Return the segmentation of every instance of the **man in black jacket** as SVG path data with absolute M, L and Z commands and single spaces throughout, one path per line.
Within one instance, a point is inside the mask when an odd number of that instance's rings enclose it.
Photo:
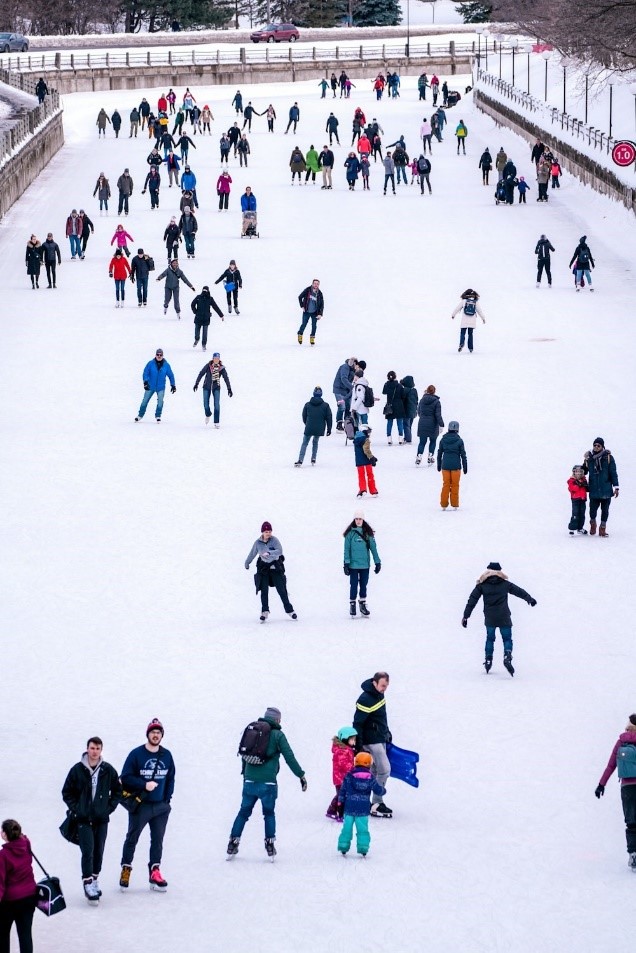
M 326 125 L 326 130 L 329 134 L 329 144 L 331 147 L 333 140 L 334 135 L 337 142 L 340 145 L 338 133 L 338 128 L 339 122 L 336 116 L 331 112 L 327 120 Z
M 147 305 L 148 282 L 150 269 L 150 257 L 144 252 L 143 248 L 139 248 L 137 255 L 132 258 L 131 265 L 131 280 L 136 286 L 138 301 L 138 307 Z
M 102 759 L 103 741 L 97 737 L 90 737 L 87 743 L 87 749 L 81 760 L 71 768 L 64 783 L 62 797 L 78 827 L 79 844 L 81 851 L 81 867 L 85 897 L 92 902 L 98 901 L 101 894 L 98 881 L 108 829 L 109 818 L 118 805 L 121 791 L 121 786 L 116 770 Z
M 364 681 L 361 685 L 363 691 L 356 703 L 356 709 L 353 720 L 353 727 L 357 730 L 358 744 L 373 757 L 372 773 L 381 787 L 385 788 L 391 769 L 385 746 L 391 741 L 386 711 L 385 693 L 389 684 L 389 675 L 385 672 L 376 672 L 372 678 Z M 392 818 L 392 810 L 383 803 L 381 795 L 372 794 L 371 817 Z
M 84 210 L 80 210 L 80 216 L 82 217 L 83 225 L 81 235 L 81 253 L 80 258 L 84 261 L 86 247 L 90 234 L 94 232 L 94 225 Z
M 323 185 L 321 186 L 321 190 L 332 190 L 332 172 L 335 160 L 333 152 L 326 144 L 319 155 L 319 165 L 322 171 Z
M 303 313 L 301 324 L 298 330 L 297 335 L 298 342 L 301 346 L 303 342 L 303 333 L 309 321 L 311 321 L 310 343 L 312 347 L 315 343 L 317 322 L 323 316 L 324 306 L 324 300 L 322 292 L 320 290 L 320 280 L 314 279 L 311 285 L 304 289 L 297 298 Z
M 507 596 L 511 594 L 525 600 L 532 607 L 536 606 L 536 600 L 524 590 L 510 582 L 498 562 L 491 562 L 484 573 L 480 576 L 475 587 L 470 595 L 463 614 L 462 625 L 466 629 L 468 618 L 482 596 L 484 604 L 483 608 L 487 633 L 484 665 L 487 674 L 491 670 L 497 626 L 500 630 L 504 648 L 504 666 L 513 677 L 514 669 L 512 663 L 512 621 Z
M 540 285 L 542 276 L 544 269 L 546 274 L 549 287 L 552 283 L 550 251 L 554 253 L 555 249 L 547 238 L 545 234 L 542 234 L 535 248 L 535 253 L 538 257 L 538 265 L 536 285 L 537 289 Z
M 315 387 L 311 399 L 303 406 L 302 417 L 305 426 L 303 440 L 301 446 L 298 460 L 295 464 L 295 468 L 302 466 L 309 441 L 313 439 L 311 461 L 313 466 L 316 462 L 319 438 L 325 435 L 330 436 L 332 428 L 332 410 L 322 397 L 322 388 Z
M 57 264 L 61 265 L 61 255 L 59 245 L 54 241 L 52 233 L 48 233 L 46 241 L 43 244 L 43 259 L 45 266 L 49 289 L 56 288 L 56 258 Z

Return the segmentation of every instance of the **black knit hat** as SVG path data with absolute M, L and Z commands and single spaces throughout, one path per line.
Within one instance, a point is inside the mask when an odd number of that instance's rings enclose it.
M 496 562 L 492 562 L 488 564 L 487 569 L 490 570 L 497 571 L 501 571 L 502 569 L 500 563 Z
M 599 445 L 605 448 L 605 444 L 603 438 L 599 437 L 598 437 L 594 439 L 593 444 L 594 445 Z

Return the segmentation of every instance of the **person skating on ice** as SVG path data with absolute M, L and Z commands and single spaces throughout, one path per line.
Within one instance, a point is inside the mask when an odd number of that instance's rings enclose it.
M 512 620 L 507 597 L 513 595 L 524 600 L 533 608 L 538 602 L 524 590 L 509 581 L 498 562 L 491 562 L 484 573 L 479 578 L 467 601 L 461 624 L 466 629 L 469 618 L 479 599 L 483 597 L 484 622 L 486 629 L 485 657 L 484 666 L 487 674 L 492 666 L 497 627 L 499 628 L 504 648 L 503 664 L 512 677 L 515 671 L 512 662 L 513 643 L 512 638 Z
M 568 490 L 571 498 L 571 518 L 568 526 L 569 536 L 574 536 L 575 532 L 581 535 L 587 535 L 587 531 L 584 529 L 588 484 L 583 467 L 575 465 L 572 469 L 572 475 L 567 481 Z
M 176 394 L 176 384 L 174 375 L 169 363 L 165 360 L 163 350 L 158 347 L 154 359 L 148 362 L 143 371 L 142 378 L 145 393 L 135 421 L 139 422 L 144 417 L 148 403 L 154 394 L 158 395 L 155 415 L 156 423 L 160 422 L 162 413 L 166 383 L 166 378 L 170 381 L 172 394 Z
M 434 454 L 440 430 L 444 427 L 440 399 L 436 394 L 436 387 L 431 384 L 426 389 L 418 405 L 418 444 L 415 465 L 420 465 L 428 441 L 428 451 L 427 462 L 430 467 L 435 462 Z
M 215 285 L 223 282 L 227 301 L 228 313 L 232 314 L 232 303 L 233 305 L 235 314 L 240 314 L 238 307 L 238 292 L 242 287 L 242 277 L 234 259 L 231 259 L 228 267 L 219 277 L 215 282 Z
M 212 413 L 210 409 L 210 396 L 213 400 L 214 412 L 214 429 L 220 429 L 220 398 L 221 390 L 220 383 L 222 378 L 224 382 L 230 399 L 233 395 L 226 368 L 222 364 L 220 353 L 215 351 L 210 362 L 204 366 L 197 377 L 193 390 L 197 391 L 199 384 L 203 379 L 203 400 L 206 426 L 208 424 Z M 216 308 L 217 312 L 221 315 L 220 309 Z
M 126 280 L 131 274 L 131 269 L 127 260 L 123 255 L 121 247 L 117 249 L 109 264 L 109 277 L 114 278 L 116 298 L 116 308 L 124 307 L 125 299 L 125 290 Z
M 361 424 L 353 439 L 354 458 L 358 476 L 358 490 L 357 497 L 362 498 L 368 492 L 373 496 L 378 496 L 373 469 L 378 462 L 371 449 L 370 438 L 372 428 L 367 424 Z
M 370 572 L 371 557 L 373 558 L 375 575 L 381 571 L 381 562 L 377 548 L 374 531 L 366 520 L 363 512 L 359 510 L 354 513 L 354 517 L 343 533 L 344 543 L 343 569 L 345 576 L 349 577 L 350 591 L 349 595 L 350 603 L 349 613 L 352 618 L 356 616 L 356 597 L 362 617 L 369 617 L 370 613 L 366 604 L 368 583 Z
M 540 287 L 543 273 L 545 270 L 549 288 L 552 284 L 551 265 L 551 260 L 550 253 L 555 252 L 555 248 L 547 238 L 545 234 L 541 234 L 539 239 L 535 248 L 535 254 L 537 257 L 537 271 L 536 288 Z
M 319 279 L 315 278 L 310 285 L 301 292 L 298 297 L 298 301 L 302 311 L 302 320 L 297 332 L 298 343 L 302 346 L 303 340 L 303 335 L 307 325 L 311 320 L 310 339 L 310 345 L 314 347 L 318 321 L 323 317 L 324 311 L 324 299 L 322 291 L 320 289 L 320 283 Z
M 590 268 L 595 269 L 595 263 L 591 251 L 587 242 L 587 236 L 583 235 L 580 239 L 569 264 L 569 269 L 575 264 L 575 282 L 576 292 L 580 291 L 584 276 L 590 291 L 593 291 L 591 273 Z
M 392 738 L 388 723 L 385 694 L 389 686 L 389 676 L 387 672 L 379 671 L 361 684 L 362 693 L 357 700 L 353 722 L 353 726 L 358 733 L 359 743 L 373 758 L 372 773 L 379 786 L 385 790 L 391 769 L 386 749 Z M 392 818 L 394 812 L 382 801 L 383 795 L 373 792 L 370 816 L 388 819 Z
M 341 822 L 343 818 L 342 806 L 338 804 L 338 797 L 343 780 L 346 775 L 354 766 L 355 751 L 357 743 L 357 731 L 351 726 L 347 726 L 340 729 L 332 740 L 332 779 L 335 789 L 335 794 L 326 811 L 326 817 Z
M 443 510 L 448 509 L 449 501 L 453 510 L 457 510 L 459 506 L 459 488 L 462 471 L 467 475 L 467 458 L 463 439 L 459 435 L 459 422 L 450 420 L 447 433 L 441 438 L 437 454 L 437 470 L 442 473 L 443 480 L 440 500 L 440 504 Z
M 473 350 L 473 335 L 478 315 L 481 319 L 484 325 L 486 322 L 485 316 L 479 307 L 478 303 L 480 295 L 474 290 L 469 287 L 461 296 L 460 302 L 451 315 L 453 320 L 461 310 L 462 314 L 460 329 L 460 339 L 458 353 L 463 350 L 464 345 L 467 333 L 468 341 L 468 349 L 471 354 Z
M 273 536 L 271 523 L 265 521 L 261 528 L 261 534 L 254 543 L 245 561 L 245 569 L 248 570 L 253 559 L 257 556 L 255 579 L 256 592 L 261 594 L 261 610 L 260 621 L 265 622 L 269 616 L 269 586 L 274 587 L 278 593 L 286 613 L 292 620 L 297 620 L 297 615 L 288 597 L 282 546 L 279 540 Z
M 374 762 L 372 755 L 366 752 L 360 752 L 355 756 L 353 769 L 344 777 L 338 797 L 338 805 L 343 815 L 343 824 L 338 840 L 337 849 L 345 857 L 351 846 L 354 827 L 356 834 L 356 850 L 363 858 L 367 855 L 370 845 L 370 836 L 368 824 L 371 809 L 370 796 L 384 796 L 385 788 L 373 777 L 372 770 Z
M 589 509 L 590 521 L 590 535 L 595 535 L 597 530 L 597 514 L 599 507 L 601 511 L 598 532 L 600 537 L 609 537 L 606 529 L 611 501 L 619 496 L 619 484 L 615 459 L 613 455 L 605 446 L 603 438 L 597 437 L 594 441 L 592 451 L 585 451 L 583 468 L 588 478 L 590 505 Z
M 315 387 L 311 399 L 303 406 L 302 417 L 304 425 L 304 434 L 298 458 L 294 466 L 298 468 L 302 466 L 307 448 L 310 440 L 312 441 L 311 464 L 315 465 L 317 456 L 319 440 L 324 435 L 330 436 L 332 429 L 332 412 L 327 402 L 323 400 L 321 387 Z
M 170 263 L 168 267 L 156 279 L 157 282 L 165 279 L 164 300 L 164 315 L 166 315 L 170 301 L 173 300 L 175 309 L 178 319 L 180 319 L 180 282 L 182 281 L 194 292 L 196 289 L 190 282 L 179 266 L 178 259 L 175 257 Z
M 595 791 L 595 795 L 599 800 L 604 794 L 605 788 L 614 771 L 618 769 L 618 774 L 620 781 L 621 799 L 625 825 L 626 843 L 628 855 L 628 866 L 631 871 L 636 872 L 636 714 L 630 714 L 625 729 L 620 735 L 615 744 L 604 772 Z
M 195 297 L 191 303 L 191 308 L 194 315 L 195 334 L 193 347 L 196 347 L 201 337 L 202 350 L 206 352 L 209 324 L 210 326 L 211 312 L 212 308 L 223 321 L 224 319 L 223 313 L 211 295 L 208 285 L 202 287 L 201 293 Z

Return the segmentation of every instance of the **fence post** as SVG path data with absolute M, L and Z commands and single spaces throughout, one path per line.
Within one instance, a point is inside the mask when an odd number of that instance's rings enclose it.
M 74 69 L 74 55 L 75 54 L 71 53 L 70 58 L 70 63 L 71 69 L 75 70 Z
M 193 66 L 196 65 L 195 47 L 193 47 L 191 53 L 191 63 Z
M 55 69 L 59 70 L 61 66 L 61 54 L 59 51 L 55 53 L 54 61 Z
M 339 58 L 339 48 L 340 47 L 336 46 L 335 51 L 335 58 L 337 62 Z
M 239 60 L 241 64 L 245 65 L 246 59 L 246 54 L 245 47 L 240 47 L 239 54 Z
M 316 56 L 316 48 L 315 45 L 312 49 L 312 59 L 315 61 L 317 57 Z
M 169 50 L 168 57 L 168 63 L 171 68 L 172 66 L 172 50 Z
M 362 62 L 363 58 L 363 47 L 364 46 L 360 45 L 359 52 L 359 58 Z
M 431 46 L 430 42 L 427 42 L 427 56 L 430 57 L 431 55 Z
M 266 54 L 265 61 L 268 65 L 269 63 L 269 44 L 266 44 L 265 51 Z
M 106 54 L 106 68 L 108 69 L 110 66 L 110 54 L 108 51 Z

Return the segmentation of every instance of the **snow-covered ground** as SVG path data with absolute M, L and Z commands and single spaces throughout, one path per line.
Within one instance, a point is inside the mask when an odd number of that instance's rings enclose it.
M 260 112 L 271 101 L 280 115 L 274 136 L 255 118 L 249 171 L 232 162 L 230 211 L 217 212 L 218 137 L 233 120 L 228 87 L 193 89 L 215 112 L 214 135 L 190 153 L 201 204 L 196 260 L 181 262 L 195 288 L 213 283 L 234 257 L 244 278 L 239 315 L 213 322 L 208 352 L 221 351 L 235 396 L 222 395 L 221 430 L 205 427 L 200 394 L 191 390 L 204 360 L 193 340 L 187 291 L 181 322 L 162 313 L 162 286 L 151 281 L 149 308 L 139 310 L 129 284 L 125 310 L 116 310 L 108 268 L 117 207 L 101 218 L 92 192 L 100 170 L 114 183 L 127 166 L 136 184 L 126 228 L 162 267 L 164 231 L 180 195 L 164 186 L 158 213 L 141 193 L 149 144 L 147 138 L 98 141 L 95 122 L 100 106 L 127 114 L 140 96 L 118 92 L 65 97 L 66 145 L 0 224 L 0 269 L 4 305 L 0 319 L 3 546 L 2 812 L 19 818 L 42 862 L 62 879 L 69 910 L 49 922 L 35 920 L 35 949 L 52 953 L 117 953 L 135 936 L 156 953 L 208 949 L 355 953 L 366 944 L 396 953 L 528 953 L 632 951 L 626 923 L 635 885 L 627 868 L 618 785 L 612 782 L 600 804 L 593 792 L 613 744 L 634 704 L 631 588 L 634 562 L 632 395 L 635 226 L 625 211 L 567 177 L 547 205 L 497 207 L 476 166 L 483 148 L 504 146 L 533 186 L 528 146 L 474 110 L 469 97 L 448 114 L 451 128 L 432 156 L 432 198 L 409 185 L 383 198 L 380 166 L 372 165 L 370 193 L 346 191 L 343 165 L 354 106 L 381 121 L 388 144 L 404 132 L 410 152 L 416 151 L 422 114 L 413 77 L 397 102 L 380 102 L 360 82 L 352 100 L 320 100 L 315 83 L 242 88 Z M 301 408 L 318 383 L 328 399 L 336 368 L 351 353 L 364 360 L 377 395 L 390 369 L 438 389 L 445 420 L 459 419 L 470 463 L 457 513 L 441 512 L 437 470 L 414 467 L 416 445 L 387 447 L 380 410 L 371 413 L 380 496 L 363 502 L 382 557 L 382 574 L 370 577 L 370 620 L 350 622 L 341 535 L 358 504 L 352 450 L 336 432 L 321 441 L 317 466 L 293 469 L 302 435 Z M 107 845 L 100 910 L 87 910 L 81 891 L 78 851 L 60 838 L 62 780 L 94 732 L 105 739 L 105 756 L 119 769 L 154 715 L 162 718 L 178 769 L 162 869 L 171 885 L 165 897 L 147 892 L 147 839 L 142 836 L 127 896 L 116 887 L 126 814 L 115 813 Z M 336 854 L 337 830 L 323 815 L 332 794 L 330 738 L 351 720 L 361 681 L 378 669 L 389 670 L 388 718 L 396 743 L 421 752 L 419 790 L 389 782 L 390 823 L 373 822 L 371 854 L 365 863 Z M 265 866 L 261 817 L 255 812 L 234 865 L 223 859 L 241 788 L 236 748 L 244 725 L 269 705 L 282 708 L 284 727 L 310 782 L 306 795 L 283 765 L 280 777 L 277 863 Z M 484 676 L 482 610 L 460 627 L 465 598 L 490 559 L 538 599 L 535 610 L 513 599 L 516 678 L 502 672 L 500 642 L 492 674 Z M 616 456 L 622 492 L 611 508 L 608 538 L 569 538 L 566 478 L 599 433 Z M 289 591 L 300 621 L 288 622 L 274 596 L 269 624 L 258 625 L 258 601 L 243 561 L 266 518 L 286 550 Z M 289 185 L 288 160 L 293 145 L 323 147 L 326 115 L 332 108 L 342 121 L 333 192 Z M 135 423 L 143 367 L 160 345 L 175 372 L 178 393 L 167 395 L 163 421 Z M 63 249 L 57 291 L 31 291 L 23 264 L 26 240 L 51 230 Z M 321 279 L 326 306 L 315 349 L 297 345 L 298 294 L 314 276 Z M 457 353 L 458 322 L 449 319 L 462 289 L 478 288 L 487 323 L 477 329 L 475 354 Z M 96 226 L 84 262 L 71 262 L 63 226 L 72 207 L 85 207 Z M 568 263 L 580 235 L 587 234 L 597 264 L 594 293 L 575 294 Z M 534 245 L 543 231 L 554 244 L 554 288 L 535 290 Z M 258 196 L 260 240 L 240 241 L 239 197 L 248 183 Z M 456 157 L 452 128 L 461 117 L 469 125 L 468 156 Z M 283 135 L 284 117 L 294 97 L 302 108 L 298 135 Z

